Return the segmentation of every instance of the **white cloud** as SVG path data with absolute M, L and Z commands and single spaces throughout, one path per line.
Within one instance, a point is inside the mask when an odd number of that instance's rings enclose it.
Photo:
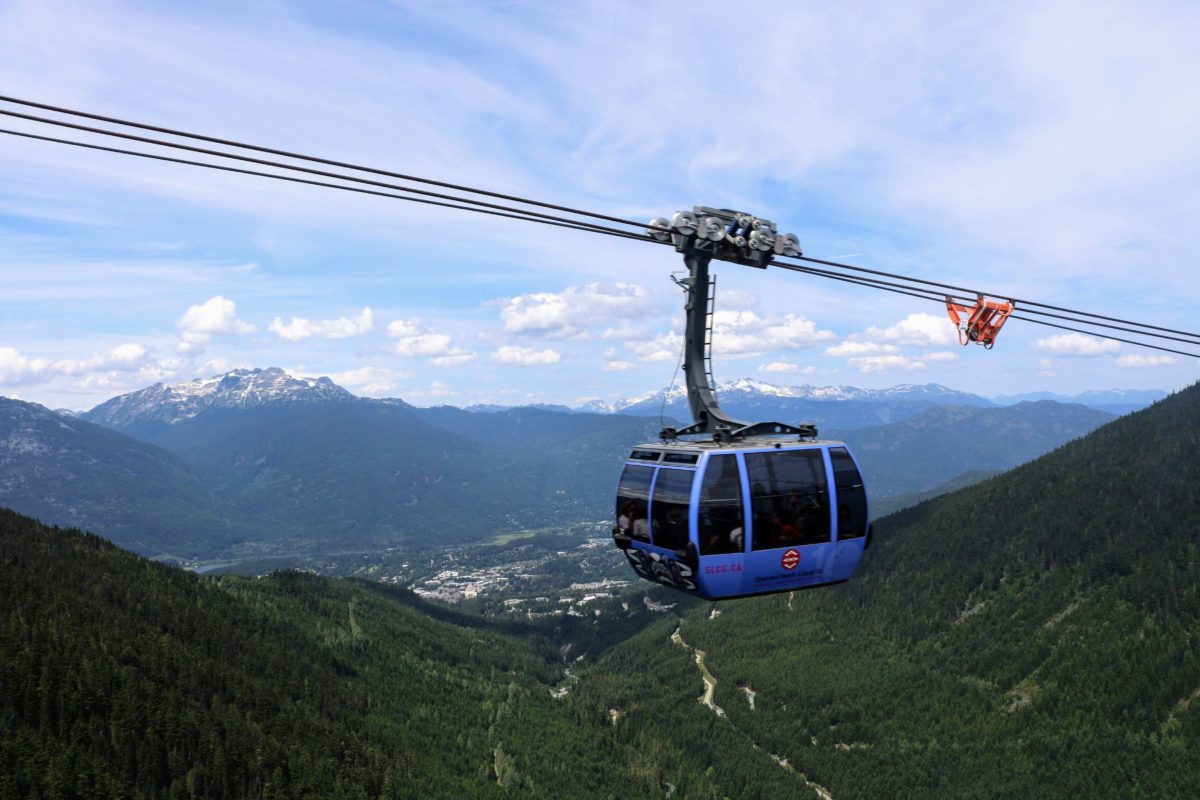
M 646 339 L 630 340 L 623 343 L 639 360 L 650 362 L 673 361 L 679 358 L 684 337 L 676 332 L 669 332 L 658 336 Z
M 387 335 L 391 337 L 410 337 L 418 335 L 429 330 L 417 320 L 410 320 L 398 319 L 390 322 L 387 328 Z
M 877 342 L 868 342 L 847 340 L 824 351 L 824 355 L 837 357 L 860 356 L 874 354 L 889 354 L 896 353 L 900 350 L 896 346 L 888 344 L 881 344 Z
M 455 348 L 445 355 L 430 357 L 427 362 L 433 366 L 447 368 L 460 366 L 469 363 L 477 358 L 476 352 Z
M 450 335 L 427 333 L 402 338 L 393 345 L 392 352 L 399 356 L 407 358 L 446 355 L 451 352 L 450 341 Z
M 1144 355 L 1128 354 L 1119 357 L 1116 361 L 1117 366 L 1124 368 L 1140 368 L 1155 367 L 1173 365 L 1177 363 L 1177 359 L 1169 355 Z
M 1120 349 L 1120 343 L 1109 339 L 1102 339 L 1073 332 L 1041 339 L 1035 342 L 1035 347 L 1058 356 L 1079 357 L 1094 357 L 1113 353 Z
M 492 359 L 499 363 L 512 366 L 541 366 L 559 363 L 561 356 L 558 352 L 552 349 L 537 350 L 518 346 L 506 345 L 498 348 L 492 355 Z
M 453 346 L 450 335 L 435 333 L 416 319 L 410 320 L 397 319 L 388 324 L 387 334 L 397 340 L 389 350 L 401 358 L 427 358 L 430 364 L 441 367 L 449 367 L 458 366 L 474 360 L 477 356 L 474 352 Z
M 954 327 L 947 318 L 924 313 L 913 313 L 888 328 L 873 326 L 859 333 L 853 334 L 838 344 L 824 350 L 826 356 L 847 357 L 848 365 L 868 374 L 892 370 L 912 371 L 926 369 L 930 363 L 946 363 L 957 359 L 956 353 L 944 351 L 927 352 L 921 355 L 903 355 L 902 348 L 921 348 L 958 343 Z
M 946 316 L 941 317 L 925 313 L 914 313 L 889 328 L 870 327 L 861 333 L 850 337 L 851 342 L 871 342 L 887 346 L 915 346 L 922 347 L 958 344 L 956 329 Z
M 334 383 L 355 390 L 355 393 L 367 396 L 385 396 L 394 391 L 397 381 L 411 377 L 411 373 L 384 368 L 366 366 L 355 369 L 332 373 L 328 376 Z
M 29 369 L 30 360 L 14 348 L 2 347 L 0 351 L 0 380 L 11 380 L 13 376 L 24 375 Z
M 632 362 L 622 360 L 618 358 L 618 352 L 616 348 L 609 347 L 604 350 L 603 355 L 605 362 L 603 366 L 603 371 L 624 371 L 633 367 Z
M 713 345 L 714 355 L 726 357 L 737 357 L 759 355 L 768 351 L 805 349 L 836 338 L 834 332 L 819 330 L 813 321 L 790 313 L 782 318 L 761 317 L 753 311 L 743 310 L 718 310 L 713 317 Z
M 900 355 L 886 355 L 882 356 L 869 356 L 852 358 L 848 360 L 849 364 L 866 374 L 877 373 L 892 370 L 900 370 L 911 371 L 925 369 L 927 365 L 922 360 Z
M 243 335 L 255 332 L 255 326 L 237 319 L 236 305 L 233 301 L 217 295 L 202 303 L 190 306 L 176 324 L 181 340 L 177 345 L 177 351 L 183 354 L 196 354 L 202 351 L 204 346 L 209 343 L 214 335 Z
M 572 286 L 559 293 L 543 292 L 517 296 L 503 300 L 500 314 L 505 332 L 554 338 L 578 336 L 594 326 L 607 325 L 651 313 L 654 309 L 644 288 L 631 284 L 619 283 L 611 285 L 593 283 L 581 286 Z
M 773 361 L 759 366 L 757 371 L 767 373 L 789 373 L 799 371 L 799 366 L 793 363 L 781 361 Z
M 125 343 L 82 359 L 71 359 L 53 360 L 41 358 L 29 358 L 14 348 L 6 347 L 0 348 L 0 382 L 13 383 L 52 376 L 78 376 L 101 372 L 136 372 L 146 367 L 147 350 L 137 343 Z
M 353 318 L 343 317 L 338 319 L 313 321 L 306 318 L 293 317 L 286 325 L 280 317 L 275 317 L 270 325 L 269 329 L 287 341 L 298 341 L 315 337 L 331 339 L 341 339 L 368 334 L 374 329 L 373 315 L 370 307 L 364 307 L 362 313 Z

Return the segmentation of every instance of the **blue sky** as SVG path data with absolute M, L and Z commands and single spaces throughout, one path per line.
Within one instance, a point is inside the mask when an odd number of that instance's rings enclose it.
M 0 0 L 0 93 L 379 166 L 644 220 L 700 204 L 746 209 L 799 234 L 806 253 L 1187 330 L 1199 329 L 1200 107 L 1200 8 L 1188 3 L 886 4 L 750 3 L 733 16 L 719 3 L 337 3 L 195 4 Z M 175 382 L 243 366 L 281 366 L 303 375 L 328 375 L 358 394 L 401 397 L 419 404 L 578 402 L 629 396 L 667 385 L 677 359 L 682 298 L 667 276 L 682 265 L 666 249 L 526 224 L 5 138 L 0 144 L 0 394 L 78 409 L 156 381 Z M 1200 378 L 1197 361 L 1085 340 L 1013 321 L 993 351 L 959 347 L 939 306 L 790 273 L 719 265 L 716 377 L 876 387 L 931 381 L 986 395 L 1042 390 L 1070 393 L 1102 388 L 1179 388 Z

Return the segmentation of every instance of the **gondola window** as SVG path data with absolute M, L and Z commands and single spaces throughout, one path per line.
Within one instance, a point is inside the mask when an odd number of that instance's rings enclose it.
M 758 550 L 829 542 L 831 534 L 829 496 L 823 454 L 819 448 L 799 450 L 745 454 L 745 461 L 751 488 L 751 506 L 753 522 L 753 549 Z

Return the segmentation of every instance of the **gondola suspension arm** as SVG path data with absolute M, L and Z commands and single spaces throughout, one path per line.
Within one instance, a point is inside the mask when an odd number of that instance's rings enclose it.
M 648 232 L 656 240 L 672 243 L 683 256 L 689 276 L 676 282 L 686 291 L 686 317 L 684 355 L 685 384 L 693 423 L 683 429 L 664 428 L 661 435 L 664 440 L 672 440 L 680 436 L 705 435 L 718 442 L 729 441 L 751 436 L 782 435 L 811 438 L 816 436 L 816 427 L 810 424 L 793 425 L 779 422 L 746 423 L 730 416 L 720 407 L 711 371 L 712 341 L 711 330 L 714 281 L 708 272 L 712 259 L 728 261 L 764 269 L 770 264 L 774 254 L 797 256 L 801 253 L 798 238 L 793 234 L 778 235 L 775 223 L 735 211 L 698 206 L 692 212 L 680 211 L 669 221 L 660 218 L 651 222 Z

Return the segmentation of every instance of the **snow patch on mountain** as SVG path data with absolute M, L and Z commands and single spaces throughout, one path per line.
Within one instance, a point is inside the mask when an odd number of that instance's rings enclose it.
M 961 403 L 973 405 L 991 405 L 990 400 L 935 384 L 904 384 L 886 389 L 867 389 L 851 386 L 816 386 L 812 385 L 784 386 L 749 378 L 729 380 L 717 385 L 718 397 L 745 400 L 788 399 L 818 401 L 904 401 L 909 400 L 939 403 Z M 661 404 L 665 398 L 668 405 L 686 399 L 686 389 L 682 386 L 674 386 L 670 391 L 659 390 L 616 401 L 594 400 L 582 406 L 578 410 L 596 413 L 618 413 L 627 409 L 654 402 Z
M 172 385 L 158 384 L 111 399 L 83 415 L 89 421 L 115 428 L 123 428 L 135 423 L 149 421 L 175 424 L 212 408 L 247 408 L 280 403 L 303 403 L 353 400 L 354 396 L 325 377 L 315 378 L 295 376 L 279 368 L 239 369 L 223 374 Z

